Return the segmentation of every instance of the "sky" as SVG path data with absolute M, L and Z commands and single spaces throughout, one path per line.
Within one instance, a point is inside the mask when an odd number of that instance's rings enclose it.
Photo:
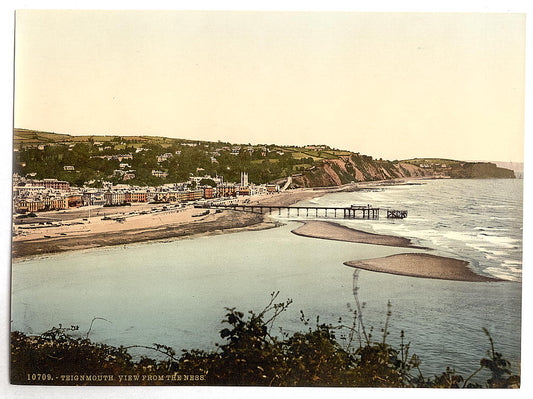
M 525 14 L 487 13 L 360 13 L 350 12 L 137 11 L 21 10 L 16 12 L 14 127 L 73 134 L 152 135 L 203 140 L 292 145 L 321 144 L 392 160 L 419 157 L 439 157 L 464 160 L 523 161 L 525 60 Z

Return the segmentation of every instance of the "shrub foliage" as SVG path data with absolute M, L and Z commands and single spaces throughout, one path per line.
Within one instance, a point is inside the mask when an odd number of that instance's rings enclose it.
M 340 319 L 338 325 L 320 323 L 318 318 L 313 328 L 302 313 L 302 320 L 308 329 L 304 332 L 272 334 L 272 329 L 277 316 L 291 304 L 291 300 L 276 303 L 277 293 L 273 293 L 267 306 L 259 314 L 251 311 L 246 314 L 233 308 L 227 308 L 220 335 L 224 342 L 211 351 L 186 350 L 179 356 L 168 346 L 156 344 L 143 346 L 164 355 L 163 361 L 145 357 L 135 361 L 128 351 L 131 347 L 117 347 L 91 342 L 88 336 L 75 338 L 70 333 L 79 327 L 55 327 L 40 336 L 29 336 L 17 331 L 11 334 L 11 381 L 16 384 L 91 385 L 227 385 L 266 386 L 329 386 L 374 387 L 515 388 L 520 386 L 519 376 L 512 373 L 509 362 L 496 352 L 490 334 L 485 330 L 491 348 L 481 360 L 479 369 L 466 378 L 449 367 L 439 375 L 424 377 L 419 369 L 420 359 L 415 355 L 409 355 L 409 343 L 405 343 L 402 331 L 400 347 L 394 348 L 386 342 L 390 304 L 385 325 L 378 340 L 365 330 L 356 309 L 352 326 L 343 325 Z M 472 382 L 472 377 L 483 369 L 488 370 L 491 377 L 482 384 Z M 342 332 L 342 340 L 337 335 Z

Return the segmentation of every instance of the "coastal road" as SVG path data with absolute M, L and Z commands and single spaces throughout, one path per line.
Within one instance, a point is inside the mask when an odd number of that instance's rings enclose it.
M 282 189 L 281 187 L 281 191 L 285 191 L 290 185 L 292 182 L 292 176 L 289 175 L 287 179 L 287 181 L 283 187 Z

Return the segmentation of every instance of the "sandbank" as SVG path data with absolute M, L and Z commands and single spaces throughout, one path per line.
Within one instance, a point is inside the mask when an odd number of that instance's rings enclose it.
M 347 227 L 334 222 L 324 221 L 305 221 L 303 225 L 293 230 L 292 233 L 302 236 L 316 238 L 367 244 L 392 246 L 399 247 L 403 247 L 422 248 L 413 245 L 411 241 L 407 238 L 389 235 L 376 234 L 365 232 Z
M 468 262 L 462 260 L 421 253 L 408 253 L 406 254 L 400 254 L 379 258 L 363 260 L 357 260 L 346 262 L 343 264 L 353 267 L 371 271 L 415 277 L 472 282 L 505 281 L 503 280 L 479 275 L 475 273 L 468 268 Z
M 468 262 L 457 259 L 421 253 L 407 253 L 366 260 L 356 260 L 345 262 L 344 265 L 377 272 L 416 277 L 476 282 L 497 281 L 504 281 L 499 279 L 479 275 L 473 272 L 468 266 Z M 402 237 L 369 233 L 350 228 L 333 222 L 325 221 L 307 221 L 302 225 L 291 232 L 297 235 L 308 237 L 367 244 L 424 249 L 428 248 L 414 246 L 409 239 Z

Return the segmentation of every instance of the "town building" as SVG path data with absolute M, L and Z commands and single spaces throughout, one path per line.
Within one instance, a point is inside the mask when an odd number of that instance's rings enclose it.
M 109 191 L 105 192 L 104 196 L 106 203 L 106 205 L 110 206 L 113 205 L 119 205 L 124 203 L 125 201 L 125 192 Z
M 266 188 L 267 193 L 272 194 L 270 193 L 275 193 L 280 191 L 280 189 L 279 185 L 269 184 L 268 185 L 267 183 Z
M 249 185 L 248 178 L 248 173 L 246 172 L 241 172 L 241 181 L 240 183 L 241 187 L 247 187 Z
M 219 197 L 236 197 L 237 195 L 237 189 L 236 185 L 232 184 L 223 184 L 217 186 L 217 191 L 216 196 Z
M 60 181 L 56 179 L 44 179 L 42 180 L 33 180 L 31 183 L 32 186 L 42 186 L 42 187 L 54 189 L 59 190 L 69 191 L 70 189 L 70 183 L 69 183 L 65 181 Z
M 99 191 L 87 191 L 82 194 L 82 200 L 83 206 L 88 206 L 95 205 L 102 206 L 106 204 L 106 200 L 103 192 Z
M 45 198 L 41 201 L 43 202 L 45 206 L 45 210 L 60 210 L 67 209 L 69 206 L 68 201 L 66 197 L 51 197 L 49 198 Z
M 129 191 L 124 194 L 124 198 L 125 202 L 147 202 L 147 194 L 146 192 L 134 191 Z
M 211 199 L 215 197 L 215 188 L 209 186 L 205 186 L 204 188 L 203 186 L 203 198 L 207 199 Z
M 66 198 L 68 205 L 69 208 L 77 207 L 81 207 L 82 205 L 82 195 L 70 195 L 67 197 Z
M 156 177 L 161 178 L 166 178 L 168 176 L 168 172 L 166 172 L 158 170 L 152 170 L 151 174 Z

